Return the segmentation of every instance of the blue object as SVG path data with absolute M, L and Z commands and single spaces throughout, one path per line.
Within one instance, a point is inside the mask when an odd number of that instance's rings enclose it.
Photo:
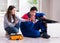
M 23 36 L 28 37 L 34 37 L 32 38 L 40 37 L 40 33 L 39 30 L 35 30 L 34 25 L 32 22 L 22 22 L 20 28 L 21 26 L 21 29 Z
M 42 17 L 46 14 L 42 13 L 36 13 L 36 20 L 38 17 Z

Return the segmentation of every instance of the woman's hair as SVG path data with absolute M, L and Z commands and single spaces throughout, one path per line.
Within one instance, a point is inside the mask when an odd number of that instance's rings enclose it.
M 11 15 L 13 18 L 15 23 L 15 13 L 13 16 L 11 11 L 16 7 L 12 5 L 11 4 L 8 8 L 6 13 L 8 21 L 11 22 Z

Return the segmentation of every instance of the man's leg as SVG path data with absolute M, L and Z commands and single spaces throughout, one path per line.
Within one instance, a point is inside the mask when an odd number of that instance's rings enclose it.
M 34 26 L 36 30 L 37 30 L 41 29 L 42 35 L 43 33 L 42 37 L 45 38 L 49 38 L 50 37 L 47 33 L 47 24 L 46 24 L 41 21 L 37 21 L 39 22 L 35 23 L 35 26 Z
M 47 34 L 47 24 L 41 22 L 41 21 L 37 21 L 39 22 L 35 23 L 34 27 L 36 30 L 40 30 L 40 28 L 42 32 L 46 32 Z
M 40 37 L 40 35 L 39 31 L 34 29 L 34 25 L 33 22 L 22 22 L 20 26 L 21 27 L 21 31 L 23 35 L 23 36 L 28 37 L 34 37 L 32 38 Z

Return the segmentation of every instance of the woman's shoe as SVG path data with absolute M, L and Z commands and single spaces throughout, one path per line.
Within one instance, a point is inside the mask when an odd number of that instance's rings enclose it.
M 9 38 L 10 35 L 6 32 L 5 36 L 7 37 L 5 38 Z

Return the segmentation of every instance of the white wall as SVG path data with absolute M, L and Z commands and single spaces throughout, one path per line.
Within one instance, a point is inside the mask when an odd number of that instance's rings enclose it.
M 60 5 L 60 0 L 53 0 L 53 5 L 52 3 L 53 7 L 52 11 L 53 13 L 52 14 L 52 18 L 55 20 L 60 21 L 60 7 L 59 3 Z
M 50 0 L 42 0 L 42 12 L 44 12 L 46 14 L 47 18 L 50 18 Z
M 55 20 L 60 21 L 60 17 L 59 19 L 60 15 L 60 7 L 59 3 L 60 5 L 60 0 L 42 0 L 42 10 L 45 14 L 46 13 L 47 18 Z

